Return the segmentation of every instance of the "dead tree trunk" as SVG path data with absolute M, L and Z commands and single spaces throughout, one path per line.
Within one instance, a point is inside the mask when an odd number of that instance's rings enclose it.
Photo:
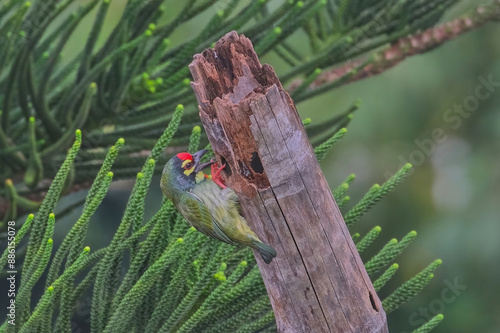
M 194 79 L 192 85 L 199 103 L 200 116 L 213 149 L 219 162 L 227 165 L 223 173 L 226 183 L 239 194 L 244 215 L 258 236 L 277 250 L 278 255 L 269 266 L 256 256 L 274 311 L 279 332 L 387 332 L 386 316 L 325 179 L 292 100 L 285 91 L 271 66 L 261 65 L 249 39 L 232 31 L 219 40 L 214 47 L 194 56 L 190 69 Z

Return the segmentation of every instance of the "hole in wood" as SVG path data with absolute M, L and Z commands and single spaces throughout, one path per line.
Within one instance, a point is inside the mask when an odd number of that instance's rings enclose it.
M 232 172 L 232 171 L 229 165 L 226 160 L 222 155 L 221 157 L 221 166 L 224 165 L 225 165 L 225 169 L 224 167 L 223 171 L 228 177 L 231 176 Z
M 372 307 L 375 311 L 379 312 L 379 308 L 377 306 L 373 296 L 371 292 L 369 292 L 369 296 Z
M 257 152 L 253 152 L 250 164 L 251 168 L 257 173 L 262 174 L 264 171 L 259 155 Z

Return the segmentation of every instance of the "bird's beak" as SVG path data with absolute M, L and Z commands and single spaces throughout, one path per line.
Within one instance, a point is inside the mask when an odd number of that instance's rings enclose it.
M 204 155 L 209 151 L 205 149 L 204 149 L 202 150 L 201 150 L 192 155 L 194 159 L 194 168 L 195 166 L 194 172 L 197 173 L 207 168 L 212 165 L 216 161 L 205 162 L 207 163 L 201 163 L 201 160 Z

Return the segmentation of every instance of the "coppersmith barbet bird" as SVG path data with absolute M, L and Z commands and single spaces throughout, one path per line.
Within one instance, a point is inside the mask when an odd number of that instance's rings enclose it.
M 240 213 L 239 199 L 235 192 L 229 188 L 223 188 L 205 175 L 202 171 L 212 165 L 214 161 L 202 163 L 201 158 L 208 150 L 202 150 L 194 154 L 180 153 L 170 159 L 164 167 L 161 179 L 161 188 L 164 195 L 171 200 L 177 209 L 188 222 L 192 226 L 199 231 L 211 237 L 230 244 L 248 246 L 258 251 L 267 265 L 277 255 L 276 250 L 261 241 L 248 225 L 246 220 Z

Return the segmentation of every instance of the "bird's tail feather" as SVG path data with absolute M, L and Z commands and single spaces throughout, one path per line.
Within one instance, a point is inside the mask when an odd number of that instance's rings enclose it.
M 259 252 L 263 259 L 266 264 L 269 264 L 272 260 L 273 258 L 277 256 L 277 253 L 275 249 L 268 245 L 262 242 L 255 241 L 254 243 L 255 245 L 255 249 Z

